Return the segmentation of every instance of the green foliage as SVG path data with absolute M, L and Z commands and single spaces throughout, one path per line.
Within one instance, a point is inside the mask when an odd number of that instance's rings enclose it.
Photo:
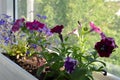
M 26 52 L 28 48 L 25 46 L 27 46 L 27 42 L 25 41 L 18 40 L 18 43 L 13 45 L 9 44 L 5 46 L 3 43 L 0 47 L 3 49 L 4 49 L 5 52 L 12 56 L 25 56 L 26 54 Z
M 92 72 L 96 71 L 97 72 L 101 72 L 105 69 L 106 65 L 104 62 L 98 59 L 99 57 L 97 53 L 94 49 L 89 48 L 87 42 L 90 41 L 86 38 L 87 36 L 85 35 L 89 34 L 89 31 L 84 30 L 84 26 L 83 28 L 82 26 L 78 33 L 79 34 L 83 34 L 79 36 L 72 34 L 67 35 L 63 37 L 64 41 L 59 44 L 55 47 L 53 45 L 51 46 L 52 52 L 43 51 L 40 53 L 42 53 L 41 55 L 46 59 L 47 63 L 47 64 L 44 65 L 44 68 L 41 68 L 40 67 L 41 72 L 38 73 L 41 73 L 42 71 L 41 69 L 43 69 L 43 70 L 47 67 L 49 66 L 50 70 L 47 74 L 46 73 L 45 79 L 48 79 L 46 78 L 54 75 L 54 78 L 58 80 L 63 79 L 65 79 L 65 77 L 69 80 L 76 80 L 76 77 L 79 80 L 84 80 L 82 79 L 89 80 L 94 80 L 92 74 Z M 65 64 L 64 62 L 66 57 L 68 57 L 68 56 L 73 58 L 78 61 L 77 66 L 73 72 L 74 73 L 69 74 L 68 72 L 67 74 L 63 66 Z M 73 36 L 74 37 L 76 36 L 74 44 L 70 43 L 69 43 L 71 39 L 74 40 Z M 62 69 L 62 70 L 59 69 L 63 68 Z

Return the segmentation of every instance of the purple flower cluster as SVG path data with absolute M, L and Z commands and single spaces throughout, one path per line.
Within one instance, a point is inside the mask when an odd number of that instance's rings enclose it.
M 77 64 L 77 61 L 71 58 L 72 57 L 67 57 L 64 64 L 65 69 L 68 73 L 72 73 L 74 70 Z
M 21 28 L 23 28 L 25 30 L 26 29 L 30 31 L 32 33 L 35 31 L 37 31 L 41 33 L 41 32 L 45 33 L 46 36 L 51 36 L 52 34 L 51 29 L 50 29 L 46 26 L 47 25 L 37 20 L 31 21 L 33 22 L 27 21 L 26 22 L 24 18 L 20 18 L 22 19 L 17 19 L 14 23 L 11 30 L 12 30 L 12 32 L 20 31 L 18 30 Z
M 12 39 L 11 35 L 12 33 L 11 32 L 11 28 L 12 24 L 8 21 L 10 20 L 10 16 L 6 15 L 7 14 L 2 14 L 0 17 L 1 17 L 0 20 L 0 42 L 4 44 L 4 45 L 8 45 L 9 43 L 12 44 L 11 37 Z

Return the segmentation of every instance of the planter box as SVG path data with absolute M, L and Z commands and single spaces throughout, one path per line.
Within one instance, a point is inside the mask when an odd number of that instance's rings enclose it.
M 0 52 L 0 80 L 39 80 L 37 79 L 26 71 L 16 64 L 10 60 L 2 54 Z
M 0 52 L 0 80 L 39 80 L 33 76 L 29 73 L 23 69 L 15 63 L 13 62 L 2 54 Z M 93 73 L 93 75 L 95 79 L 96 80 L 120 80 L 120 78 L 117 77 L 113 75 L 108 73 L 108 75 L 106 76 L 102 75 L 102 73 Z

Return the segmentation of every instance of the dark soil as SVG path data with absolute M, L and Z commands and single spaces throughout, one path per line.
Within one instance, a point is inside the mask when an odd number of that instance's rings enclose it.
M 4 55 L 13 61 L 27 71 L 34 76 L 40 80 L 43 80 L 43 78 L 45 74 L 46 73 L 43 73 L 39 76 L 36 74 L 39 67 L 43 66 L 46 62 L 44 58 L 41 58 L 37 56 L 39 55 L 35 55 L 31 57 L 25 57 L 27 58 L 23 57 L 19 57 L 17 60 L 16 56 L 11 56 L 5 53 L 3 53 Z

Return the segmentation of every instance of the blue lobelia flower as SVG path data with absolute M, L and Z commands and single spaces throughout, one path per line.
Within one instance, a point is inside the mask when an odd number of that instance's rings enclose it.
M 10 40 L 10 38 L 8 37 L 4 37 L 4 41 L 5 45 L 9 45 L 8 44 Z
M 39 18 L 44 19 L 48 18 L 46 17 L 48 16 L 43 16 L 39 14 L 35 15 Z
M 5 24 L 5 20 L 3 19 L 0 20 L 0 25 L 4 25 Z
M 31 44 L 31 46 L 29 47 L 36 49 L 37 47 L 37 45 L 35 44 Z
M 5 17 L 3 18 L 9 18 L 12 17 L 6 14 L 1 14 Z
M 31 52 L 27 50 L 26 54 L 29 55 L 30 53 Z

